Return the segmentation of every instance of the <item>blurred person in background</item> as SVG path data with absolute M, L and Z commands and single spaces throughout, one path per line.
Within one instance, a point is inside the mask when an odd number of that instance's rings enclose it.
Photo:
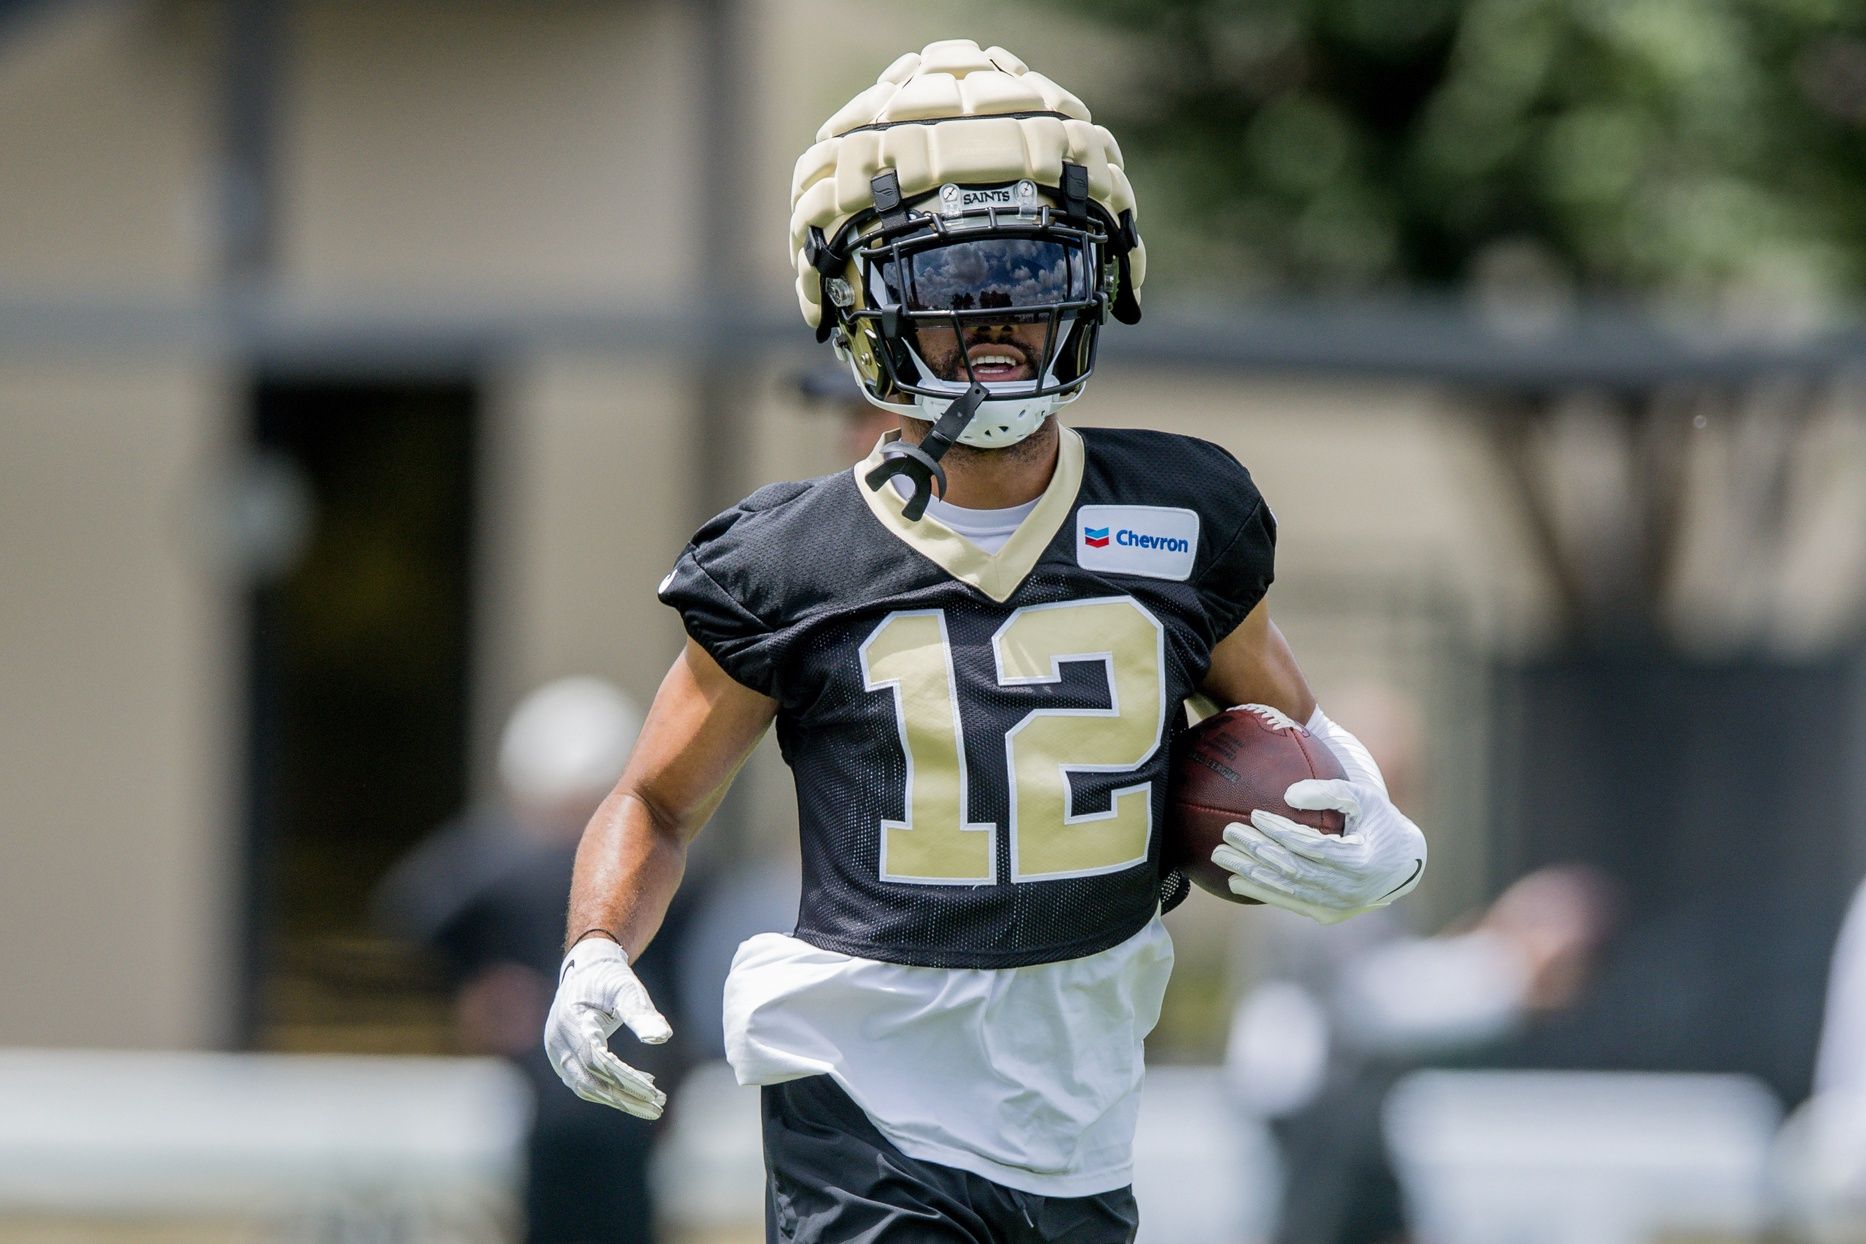
M 1791 1209 L 1815 1228 L 1815 1239 L 1866 1239 L 1866 885 L 1864 881 L 1855 891 L 1833 951 L 1813 1082 L 1813 1096 L 1793 1125 L 1782 1173 Z
M 690 639 L 662 685 L 628 769 L 585 833 L 577 861 L 564 966 L 544 1037 L 560 1075 L 577 1094 L 652 1119 L 667 1093 L 607 1048 L 620 1026 L 652 1045 L 672 1032 L 632 968 L 656 934 L 697 834 L 772 723 L 796 778 L 804 856 L 803 901 L 793 935 L 762 933 L 741 945 L 726 986 L 726 1049 L 740 1082 L 762 1085 L 769 1240 L 1132 1241 L 1138 1224 L 1130 1178 L 1143 1039 L 1157 1020 L 1173 953 L 1160 914 L 1187 886 L 1159 868 L 1169 729 L 1192 694 L 1268 705 L 1318 733 L 1352 777 L 1292 786 L 1291 805 L 1344 812 L 1347 832 L 1338 839 L 1263 813 L 1230 828 L 1216 855 L 1235 892 L 1331 922 L 1383 906 L 1413 889 L 1426 863 L 1424 836 L 1393 804 L 1366 748 L 1323 715 L 1263 603 L 1272 574 L 1275 521 L 1244 468 L 1215 445 L 1166 433 L 1063 428 L 1051 416 L 1086 383 L 1102 321 L 1136 322 L 1144 257 L 1118 149 L 1077 100 L 1004 50 L 951 39 L 903 57 L 824 125 L 794 180 L 792 239 L 804 316 L 901 426 L 853 471 L 764 489 L 702 527 L 658 592 L 682 617 Z
M 1855 1242 L 1866 1238 L 1866 881 L 1854 891 L 1832 951 L 1810 1098 L 1801 1104 L 1778 1135 L 1772 1165 L 1773 1187 L 1785 1221 L 1795 1239 Z
M 1266 1121 L 1277 1143 L 1284 1175 L 1277 1239 L 1282 1244 L 1395 1244 L 1408 1238 L 1399 1191 L 1382 1133 L 1381 1110 L 1389 1089 L 1407 1072 L 1436 1063 L 1467 1060 L 1497 1048 L 1537 1016 L 1565 1009 L 1579 1000 L 1616 918 L 1613 882 L 1592 868 L 1577 865 L 1542 868 L 1513 883 L 1484 911 L 1429 938 L 1416 935 L 1389 909 L 1342 926 L 1326 927 L 1270 911 L 1254 933 L 1262 937 L 1260 979 L 1237 1006 L 1227 1050 L 1227 1076 L 1244 1108 Z M 1380 756 L 1392 795 L 1410 806 L 1420 797 L 1423 730 L 1411 704 L 1385 688 L 1361 688 L 1336 702 Z
M 521 701 L 502 730 L 497 760 L 500 803 L 470 811 L 423 842 L 391 871 L 377 895 L 383 926 L 432 950 L 452 981 L 458 1042 L 465 1052 L 503 1056 L 519 1067 L 533 1087 L 537 1105 L 528 1142 L 527 1239 L 535 1244 L 644 1244 L 652 1239 L 653 1212 L 647 1175 L 653 1132 L 640 1120 L 622 1117 L 564 1093 L 535 1039 L 549 1006 L 562 949 L 563 918 L 579 833 L 623 768 L 641 725 L 640 709 L 622 691 L 597 677 L 570 677 L 540 686 Z M 660 995 L 677 996 L 673 955 L 664 955 L 642 973 Z M 664 1045 L 644 1061 L 663 1077 L 678 1070 L 679 1049 Z M 680 913 L 676 912 L 669 935 L 677 941 Z
M 1813 1086 L 1816 1094 L 1832 1094 L 1857 1103 L 1862 1116 L 1866 1118 L 1866 883 L 1862 883 L 1852 898 L 1833 955 Z

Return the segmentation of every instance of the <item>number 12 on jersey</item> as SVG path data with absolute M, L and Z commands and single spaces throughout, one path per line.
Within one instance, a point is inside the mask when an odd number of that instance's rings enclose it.
M 1005 733 L 1004 745 L 1009 787 L 1010 860 L 1013 882 L 1040 881 L 1121 870 L 1146 860 L 1152 825 L 1151 782 L 1116 788 L 1106 810 L 1073 815 L 1071 774 L 1133 772 L 1154 756 L 1163 738 L 1166 705 L 1164 627 L 1130 596 L 1030 605 L 1015 611 L 992 637 L 997 682 L 1008 687 L 1060 682 L 1064 661 L 1101 662 L 1108 682 L 1110 708 L 1034 708 Z M 891 690 L 906 767 L 904 820 L 880 822 L 880 876 L 894 882 L 973 885 L 997 881 L 997 825 L 971 819 L 961 706 L 943 610 L 890 613 L 859 649 L 865 689 Z

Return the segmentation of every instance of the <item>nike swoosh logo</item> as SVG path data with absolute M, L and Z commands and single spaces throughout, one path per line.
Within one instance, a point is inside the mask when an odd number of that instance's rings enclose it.
M 1416 860 L 1414 869 L 1407 879 L 1387 892 L 1374 902 L 1379 903 L 1391 898 L 1412 885 L 1421 873 L 1423 866 L 1423 860 Z

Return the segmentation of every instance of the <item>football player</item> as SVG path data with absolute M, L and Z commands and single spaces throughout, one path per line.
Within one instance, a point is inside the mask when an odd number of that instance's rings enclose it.
M 653 1119 L 665 1096 L 606 1047 L 619 1025 L 654 1043 L 670 1031 L 632 972 L 680 881 L 687 846 L 769 725 L 794 773 L 802 835 L 803 893 L 794 932 L 753 936 L 736 953 L 724 998 L 727 1052 L 740 1081 L 762 1087 L 769 1239 L 787 1241 L 1132 1240 L 1137 1216 L 1129 1185 L 1143 1040 L 1157 1020 L 1173 954 L 1160 915 L 1186 888 L 1159 863 L 1169 745 L 1189 696 L 1270 705 L 1324 737 L 1351 777 L 1291 787 L 1291 806 L 1345 812 L 1348 832 L 1335 838 L 1269 814 L 1230 827 L 1217 855 L 1237 893 L 1331 922 L 1391 901 L 1417 884 L 1427 854 L 1421 834 L 1391 803 L 1367 750 L 1321 712 L 1263 602 L 1272 577 L 1275 520 L 1245 468 L 1214 444 L 1157 432 L 1061 427 L 1055 413 L 1084 390 L 1103 320 L 1137 321 L 1145 255 L 1119 150 L 1079 100 L 1002 49 L 953 39 L 904 56 L 825 124 L 795 170 L 792 239 L 803 315 L 901 427 L 850 473 L 766 487 L 702 527 L 659 588 L 690 636 L 660 689 L 626 773 L 584 833 L 571 898 L 567 952 L 545 1040 L 555 1066 L 578 1094 Z

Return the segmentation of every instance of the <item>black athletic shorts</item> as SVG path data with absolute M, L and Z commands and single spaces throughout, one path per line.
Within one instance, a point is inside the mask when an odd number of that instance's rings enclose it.
M 976 1174 L 905 1156 L 877 1131 L 858 1106 L 828 1075 L 817 1075 L 762 1088 L 764 1153 L 767 1173 L 766 1244 L 1081 1244 L 1132 1244 L 1139 1217 L 1131 1187 L 1079 1198 L 1047 1196 L 1011 1189 Z

